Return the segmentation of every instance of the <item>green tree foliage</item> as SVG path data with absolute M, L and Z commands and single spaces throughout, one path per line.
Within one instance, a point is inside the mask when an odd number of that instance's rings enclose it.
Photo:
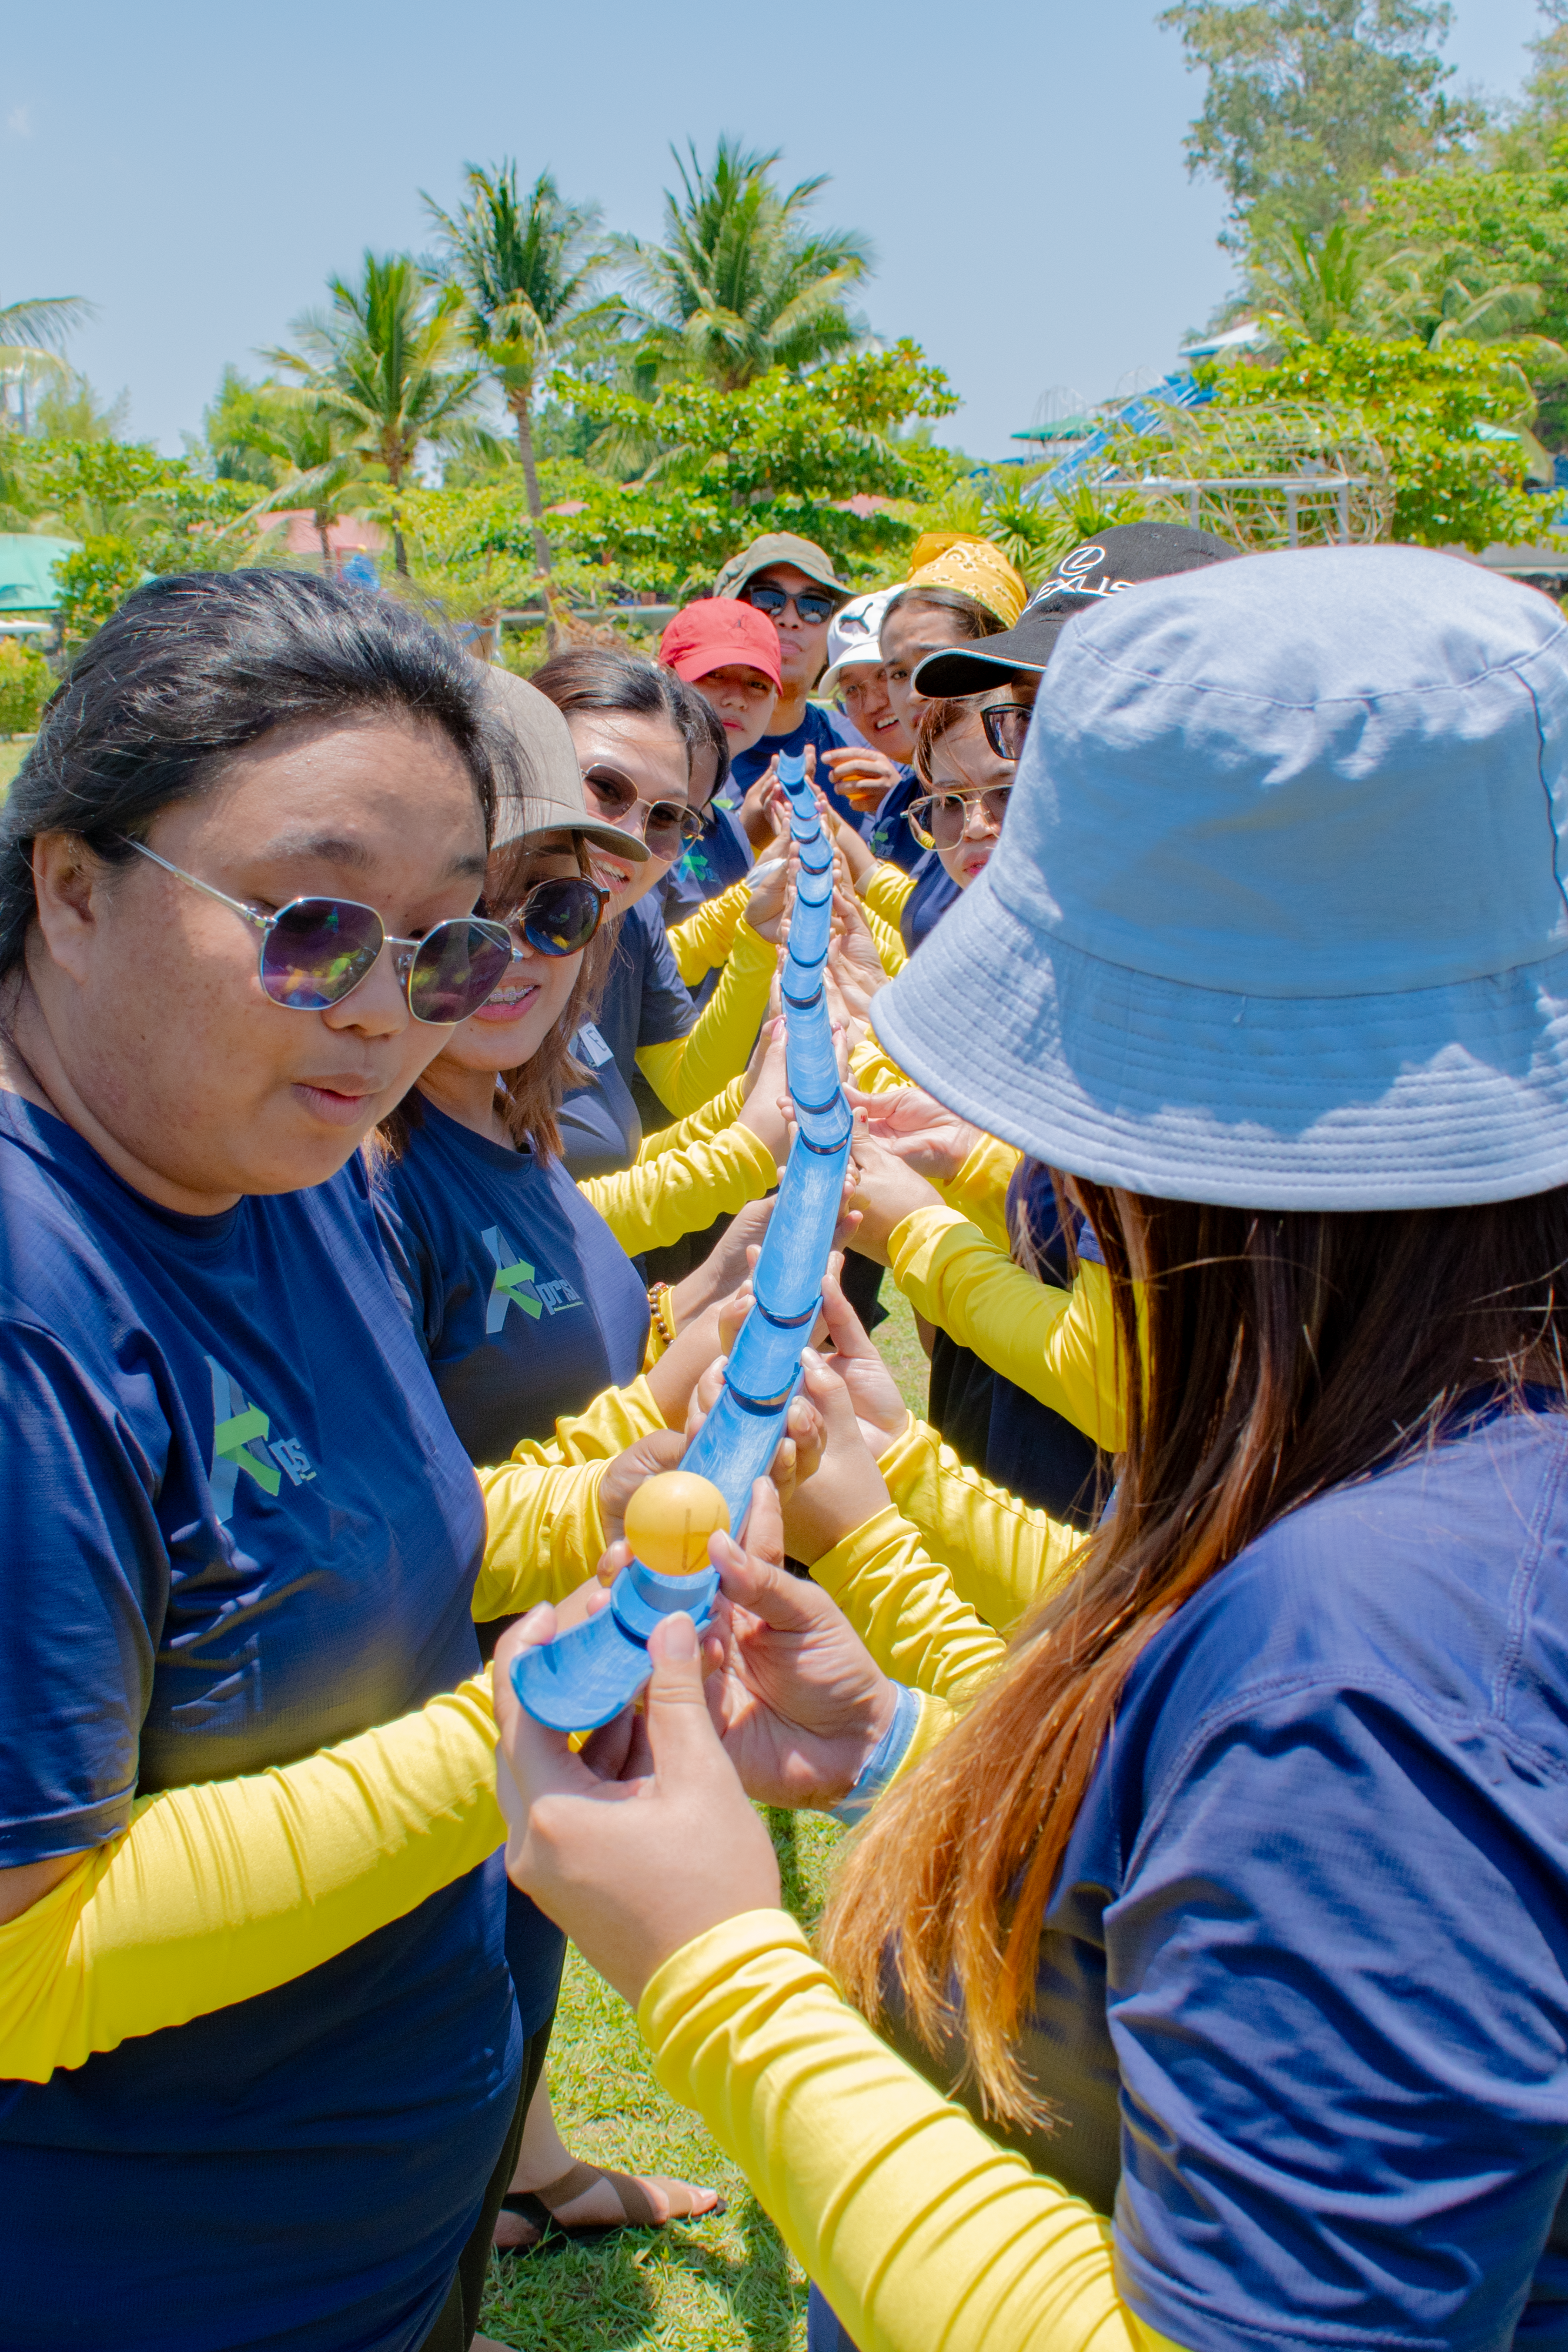
M 1568 0 L 1538 0 L 1547 27 L 1531 46 L 1534 63 L 1518 103 L 1508 110 L 1482 142 L 1481 157 L 1491 168 L 1514 173 L 1538 172 L 1568 160 L 1563 142 L 1568 136 Z
M 514 419 L 538 571 L 549 573 L 552 556 L 544 529 L 533 435 L 533 413 L 539 376 L 551 361 L 562 356 L 590 317 L 602 317 L 603 307 L 592 300 L 598 278 L 609 256 L 597 240 L 599 208 L 565 203 L 551 174 L 542 173 L 526 195 L 519 195 L 515 162 L 489 173 L 470 165 L 466 174 L 467 201 L 455 217 L 424 197 L 441 235 L 452 279 L 463 293 L 463 329 L 473 351 L 497 383 Z
M 503 484 L 455 489 L 411 488 L 405 495 L 403 513 L 410 553 L 410 582 L 416 594 L 450 617 L 472 621 L 486 632 L 493 632 L 502 611 L 521 604 L 542 585 L 534 551 L 531 520 L 512 487 Z
M 956 464 L 946 452 L 900 444 L 894 434 L 912 418 L 948 415 L 957 404 L 946 377 L 914 343 L 905 341 L 884 352 L 861 353 L 818 369 L 803 383 L 779 370 L 737 392 L 677 381 L 647 398 L 610 386 L 572 386 L 570 395 L 599 423 L 653 443 L 661 452 L 638 480 L 618 484 L 583 471 L 573 502 L 580 509 L 559 523 L 557 540 L 630 589 L 683 595 L 708 583 L 727 556 L 756 536 L 788 530 L 816 540 L 850 577 L 871 575 L 912 541 L 917 525 L 886 508 L 859 515 L 843 504 L 857 493 L 924 502 L 947 489 Z
M 36 730 L 45 704 L 56 682 L 47 664 L 37 652 L 14 636 L 0 637 L 0 739 L 32 733 Z
M 96 533 L 86 536 L 79 546 L 61 559 L 56 572 L 61 593 L 59 613 L 62 632 L 68 642 L 79 642 L 94 633 L 140 582 L 146 571 L 133 540 L 127 533 Z
M 59 567 L 67 632 L 77 636 L 90 633 L 131 585 L 147 574 L 198 569 L 231 569 L 256 555 L 257 527 L 251 518 L 250 485 L 207 480 L 184 458 L 168 459 L 148 446 L 107 440 L 45 441 L 13 436 L 6 449 L 5 526 L 77 539 L 82 546 Z
M 1568 158 L 1557 164 L 1532 170 L 1442 169 L 1376 191 L 1368 216 L 1369 230 L 1394 260 L 1386 271 L 1395 289 L 1394 322 L 1430 342 L 1452 339 L 1445 328 L 1478 307 L 1517 338 L 1521 325 L 1531 325 L 1542 341 L 1525 344 L 1525 362 L 1541 404 L 1539 431 L 1549 447 L 1568 446 L 1568 400 L 1562 353 L 1568 345 Z
M 335 521 L 367 504 L 363 461 L 339 416 L 311 394 L 296 392 L 281 394 L 264 446 L 278 476 L 269 495 L 254 510 L 256 519 L 287 509 L 308 509 L 319 540 L 323 563 L 329 573 L 334 567 L 329 533 Z
M 287 409 L 299 401 L 298 387 L 280 385 L 271 379 L 253 383 L 232 365 L 225 368 L 215 397 L 204 413 L 201 436 L 196 451 L 217 478 L 275 487 L 283 467 L 276 446 L 279 424 Z
M 378 256 L 366 251 L 360 282 L 329 279 L 330 310 L 298 323 L 299 352 L 272 351 L 267 357 L 296 374 L 327 411 L 347 426 L 359 451 L 384 470 L 397 570 L 407 572 L 407 559 L 400 525 L 401 494 L 420 442 L 434 437 L 471 402 L 478 383 L 477 371 L 463 363 L 463 295 L 453 284 L 433 285 L 409 256 Z
M 1319 345 L 1298 342 L 1272 365 L 1231 364 L 1214 371 L 1219 404 L 1255 408 L 1276 400 L 1343 414 L 1347 436 L 1363 423 L 1390 464 L 1395 484 L 1394 537 L 1401 541 L 1439 547 L 1459 544 L 1478 551 L 1493 542 L 1527 543 L 1544 538 L 1549 517 L 1542 501 L 1523 490 L 1524 452 L 1517 440 L 1481 437 L 1477 426 L 1516 430 L 1528 420 L 1534 402 L 1519 354 L 1509 347 L 1452 341 L 1436 350 L 1420 341 L 1336 333 Z
M 695 373 L 727 392 L 739 391 L 778 367 L 797 371 L 852 347 L 862 331 L 845 307 L 845 297 L 872 264 L 869 244 L 856 233 L 813 229 L 806 218 L 827 179 L 823 174 L 780 193 L 770 176 L 781 155 L 746 149 L 731 138 L 719 138 L 711 165 L 703 166 L 692 143 L 686 159 L 672 149 L 682 187 L 665 192 L 664 242 L 620 241 L 640 298 L 627 311 L 644 356 L 668 373 Z
M 1189 65 L 1208 76 L 1205 101 L 1186 142 L 1189 170 L 1218 180 L 1230 200 L 1232 224 L 1225 241 L 1236 247 L 1291 223 L 1318 235 L 1363 202 L 1381 180 L 1426 168 L 1462 150 L 1482 126 L 1479 108 L 1448 93 L 1453 72 L 1437 55 L 1451 16 L 1442 0 L 1176 0 L 1158 20 L 1179 34 Z

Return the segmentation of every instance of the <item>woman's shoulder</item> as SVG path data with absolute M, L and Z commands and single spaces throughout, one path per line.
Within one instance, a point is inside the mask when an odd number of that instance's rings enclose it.
M 1508 1741 L 1545 1742 L 1568 1771 L 1568 1736 L 1550 1693 L 1554 1661 L 1568 1652 L 1568 1412 L 1540 1398 L 1531 1409 L 1478 1411 L 1377 1473 L 1331 1489 L 1276 1521 L 1176 1614 L 1145 1652 L 1126 1693 L 1130 1706 L 1160 1725 L 1156 1746 L 1169 1753 L 1216 1727 L 1347 1692 L 1372 1696 L 1406 1717 L 1459 1733 L 1486 1723 Z

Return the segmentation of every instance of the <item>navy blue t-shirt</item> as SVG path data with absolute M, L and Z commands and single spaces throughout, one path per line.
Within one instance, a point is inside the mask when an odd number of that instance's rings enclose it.
M 873 816 L 860 820 L 864 836 L 875 858 L 896 865 L 906 872 L 913 872 L 928 853 L 910 828 L 906 814 L 910 804 L 926 790 L 913 769 L 902 765 L 898 781 L 890 790 Z
M 658 898 L 666 928 L 673 928 L 692 914 L 701 905 L 731 887 L 749 871 L 754 861 L 752 849 L 737 818 L 725 807 L 711 803 L 705 817 L 704 828 L 651 896 Z
M 650 1321 L 646 1288 L 609 1227 L 562 1167 L 480 1137 L 416 1096 L 417 1122 L 402 1154 L 377 1168 L 376 1196 L 395 1276 L 408 1301 L 411 1320 L 460 1441 L 475 1464 L 503 1462 L 524 1439 L 549 1439 L 559 1416 L 582 1411 L 604 1388 L 628 1385 L 640 1371 Z M 554 2008 L 566 1945 L 563 1934 L 525 1896 L 508 1884 L 506 1946 L 524 2034 L 542 2028 Z
M 415 1708 L 477 1666 L 470 1600 L 485 1533 L 480 1493 L 392 1288 L 361 1163 L 301 1193 L 245 1199 L 222 1216 L 192 1217 L 160 1209 L 118 1179 L 79 1137 L 49 1114 L 0 1092 L 0 1513 L 5 1610 L 0 1650 L 0 1864 L 12 1866 L 89 1848 L 125 1829 L 135 1796 L 281 1765 Z M 198 2352 L 244 2340 L 250 2352 L 413 2352 L 439 2312 L 514 2112 L 522 2046 L 502 1948 L 504 1877 L 499 1856 L 329 1962 L 263 1995 L 96 2055 L 46 2083 L 0 2085 L 0 2334 L 8 2348 L 110 2342 L 124 2352 Z
M 850 747 L 866 748 L 864 739 L 852 722 L 837 709 L 809 700 L 802 721 L 788 733 L 765 736 L 749 750 L 735 755 L 727 793 L 737 805 L 775 756 L 798 756 L 810 745 L 819 753 L 816 780 L 835 809 L 857 831 L 862 827 L 862 816 L 831 786 L 830 772 L 821 757 L 827 750 Z
M 459 1440 L 475 1464 L 503 1462 L 524 1438 L 548 1439 L 559 1416 L 580 1412 L 606 1387 L 627 1385 L 640 1371 L 650 1321 L 646 1289 L 609 1226 L 558 1160 L 547 1161 L 475 1134 L 422 1097 L 414 1097 L 413 1131 L 404 1152 L 378 1168 L 375 1189 L 395 1276 L 408 1297 L 413 1327 Z
M 1482 1409 L 1379 1475 L 1336 1489 L 1279 1520 L 1156 1633 L 1131 1674 L 1078 1818 L 1046 1919 L 1032 2022 L 1020 2052 L 1060 2120 L 1053 2131 L 1012 2137 L 1039 2168 L 1115 2219 L 1119 2291 L 1147 2325 L 1194 2352 L 1292 2345 L 1478 2352 L 1568 2345 L 1568 1417 L 1542 1394 L 1530 1413 Z
M 951 880 L 935 850 L 926 852 L 913 870 L 916 877 L 915 887 L 905 901 L 900 912 L 900 932 L 906 954 L 913 954 L 962 893 L 957 885 Z

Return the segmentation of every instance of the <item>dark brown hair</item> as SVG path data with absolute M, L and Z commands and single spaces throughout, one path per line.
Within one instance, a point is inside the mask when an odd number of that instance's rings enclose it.
M 913 763 L 923 782 L 933 790 L 930 772 L 930 757 L 936 744 L 960 724 L 977 716 L 978 704 L 975 698 L 939 698 L 931 701 L 921 713 L 917 724 Z
M 961 624 L 965 641 L 975 641 L 1003 633 L 1009 625 L 978 599 L 962 591 L 945 586 L 919 584 L 903 587 L 884 609 L 880 625 L 884 628 L 889 618 L 908 604 L 917 603 L 952 616 Z
M 957 2019 L 985 2112 L 1028 2125 L 1048 2117 L 1048 2091 L 1026 2078 L 1011 2044 L 1033 1994 L 1044 1909 L 1131 1667 L 1172 1614 L 1282 1515 L 1435 1439 L 1459 1398 L 1499 1390 L 1520 1410 L 1527 1381 L 1565 1394 L 1563 1277 L 1568 1259 L 1568 1188 L 1510 1202 L 1444 1209 L 1355 1213 L 1259 1212 L 1130 1196 L 1080 1181 L 1075 1187 L 1103 1249 L 1112 1289 L 1126 1443 L 1112 1511 L 1017 1639 L 1011 1661 L 961 1723 L 879 1807 L 841 1879 L 824 1932 L 825 1956 L 851 1996 L 873 2018 L 883 2006 L 886 1968 L 915 2031 L 933 2046 Z M 1145 1322 L 1140 1333 L 1132 1274 L 1137 1263 Z

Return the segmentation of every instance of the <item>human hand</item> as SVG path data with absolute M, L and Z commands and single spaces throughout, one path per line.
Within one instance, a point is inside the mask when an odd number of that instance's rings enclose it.
M 866 1020 L 872 998 L 886 984 L 887 977 L 874 940 L 858 900 L 848 891 L 834 889 L 834 930 L 829 951 L 830 967 L 845 1004 L 853 1019 Z
M 706 1686 L 710 1714 L 747 1794 L 758 1801 L 794 1808 L 833 1804 L 846 1795 L 893 1719 L 896 1691 L 837 1606 L 819 1587 L 787 1571 L 779 1497 L 768 1481 L 756 1482 L 743 1544 L 722 1533 L 710 1539 L 709 1556 L 720 1573 L 722 1600 L 716 1605 L 715 1624 L 727 1637 L 723 1667 Z
M 634 2008 L 657 1968 L 697 1936 L 738 1913 L 778 1906 L 780 1884 L 770 1839 L 720 1744 L 705 1696 L 702 1649 L 692 1619 L 682 1612 L 663 1621 L 649 1638 L 652 1675 L 640 1715 L 608 1727 L 576 1754 L 564 1736 L 527 1717 L 513 1693 L 510 1667 L 517 1654 L 553 1637 L 555 1612 L 538 1609 L 504 1636 L 497 1653 L 494 1688 L 498 1732 L 497 1796 L 507 1824 L 507 1867 L 510 1877 L 568 1934 L 593 1966 Z
M 750 1268 L 771 1216 L 775 1201 L 768 1198 L 749 1202 L 735 1214 L 726 1231 L 705 1259 L 673 1291 L 677 1333 L 692 1320 L 716 1304 L 720 1316 L 720 1348 L 726 1347 L 725 1323 L 736 1294 L 747 1285 Z
M 790 1138 L 785 1118 L 779 1108 L 780 1097 L 788 1098 L 785 1021 L 779 1018 L 765 1025 L 769 1032 L 753 1079 L 749 1066 L 743 1105 L 734 1122 L 754 1134 L 771 1154 L 777 1167 L 782 1168 L 789 1152 Z
M 834 788 L 859 812 L 871 813 L 901 779 L 901 769 L 884 753 L 870 747 L 855 745 L 828 749 L 822 758 Z
M 869 1133 L 858 1118 L 853 1153 L 857 1181 L 852 1206 L 860 1213 L 861 1223 L 851 1246 L 885 1266 L 889 1262 L 889 1243 L 892 1233 L 905 1218 L 922 1208 L 946 1205 L 935 1187 L 890 1151 L 884 1144 Z
M 951 1181 L 984 1137 L 982 1130 L 950 1110 L 920 1087 L 909 1087 L 873 1094 L 850 1089 L 848 1096 L 852 1109 L 864 1115 L 865 1131 L 915 1171 L 935 1181 Z
M 777 774 L 778 761 L 776 756 L 744 794 L 737 813 L 737 820 L 749 844 L 759 856 L 777 841 L 779 833 L 778 804 L 780 795 Z
M 831 1348 L 831 1369 L 845 1382 L 863 1441 L 873 1455 L 879 1456 L 907 1432 L 912 1417 L 888 1366 L 849 1303 L 839 1278 L 841 1256 L 822 1283 L 823 1327 Z
M 809 1349 L 802 1353 L 803 1391 L 817 1419 L 820 1433 L 812 1448 L 809 1469 L 781 1498 L 785 1536 L 789 1555 L 810 1564 L 891 1505 L 887 1485 L 861 1428 L 847 1382 L 832 1368 L 832 1362 Z
M 744 920 L 769 943 L 777 943 L 785 903 L 790 864 L 786 851 L 779 847 L 752 868 L 747 880 L 747 899 Z

